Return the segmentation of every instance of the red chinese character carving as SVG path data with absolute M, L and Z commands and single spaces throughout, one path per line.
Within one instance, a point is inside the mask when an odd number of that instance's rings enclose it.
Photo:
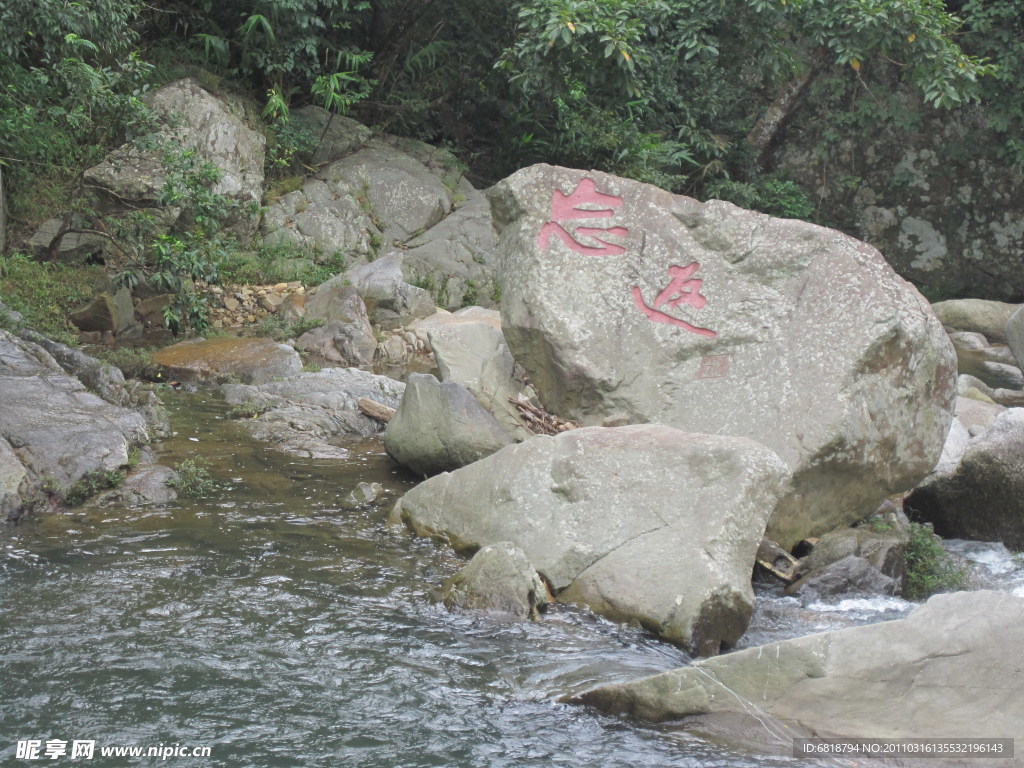
M 552 235 L 557 236 L 570 249 L 582 254 L 596 256 L 619 255 L 625 252 L 625 247 L 607 241 L 597 235 L 627 235 L 629 230 L 621 226 L 603 227 L 576 227 L 573 233 L 595 239 L 601 245 L 591 246 L 582 243 L 559 222 L 587 218 L 606 218 L 614 215 L 614 209 L 622 204 L 622 198 L 599 192 L 594 181 L 584 177 L 570 194 L 566 194 L 556 189 L 552 194 L 550 219 L 541 229 L 537 237 L 537 247 L 541 250 L 546 250 Z M 582 205 L 606 206 L 599 208 L 581 208 Z
M 700 292 L 703 280 L 690 277 L 700 268 L 699 262 L 693 262 L 684 268 L 673 264 L 668 270 L 672 279 L 667 287 L 658 294 L 651 307 L 644 302 L 640 288 L 635 285 L 631 290 L 635 304 L 651 321 L 670 324 L 700 335 L 711 337 L 718 336 L 715 331 L 695 326 L 690 323 L 661 311 L 661 307 L 675 308 L 682 304 L 687 304 L 697 309 L 703 308 L 708 301 Z

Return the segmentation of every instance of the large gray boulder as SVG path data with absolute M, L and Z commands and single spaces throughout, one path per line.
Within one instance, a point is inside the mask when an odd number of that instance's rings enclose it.
M 483 194 L 470 189 L 471 198 L 444 219 L 423 233 L 410 239 L 404 249 L 403 272 L 408 283 L 420 285 L 430 292 L 436 305 L 452 310 L 469 305 L 494 306 L 500 298 L 493 266 L 497 250 L 497 239 L 493 229 L 489 205 Z
M 320 106 L 308 105 L 291 112 L 291 120 L 296 128 L 303 129 L 319 140 L 311 160 L 316 165 L 328 163 L 341 158 L 365 146 L 373 136 L 371 129 L 350 118 L 330 112 Z
M 883 739 L 898 738 L 1024 738 L 1024 698 L 1020 695 L 1018 658 L 1010 651 L 1024 643 L 1024 599 L 1009 594 L 985 591 L 937 595 L 904 619 L 821 633 L 747 649 L 628 683 L 605 686 L 574 698 L 572 702 L 592 705 L 606 712 L 627 713 L 652 721 L 676 720 L 696 715 L 711 715 L 704 723 L 721 718 L 739 732 L 762 732 L 766 719 L 776 721 L 788 752 L 794 735 L 836 736 Z M 1008 760 L 965 761 L 997 765 Z
M 11 517 L 18 517 L 27 499 L 42 492 L 62 496 L 87 473 L 117 469 L 128 463 L 131 449 L 151 437 L 146 418 L 141 412 L 114 405 L 88 391 L 78 379 L 67 374 L 47 351 L 38 345 L 18 338 L 6 331 L 0 330 L 0 442 L 0 509 Z
M 377 344 L 364 301 L 353 286 L 341 277 L 335 277 L 318 287 L 316 293 L 305 300 L 303 316 L 309 320 L 323 320 L 325 325 L 310 331 L 299 338 L 296 345 L 298 349 L 316 353 L 329 362 L 356 365 L 364 365 L 372 363 Z
M 243 105 L 237 100 L 216 97 L 206 91 L 193 79 L 189 78 L 167 84 L 144 98 L 162 126 L 146 146 L 129 143 L 114 151 L 103 161 L 85 172 L 86 182 L 106 192 L 118 205 L 127 204 L 132 207 L 154 205 L 167 178 L 162 162 L 166 147 L 195 150 L 200 160 L 213 164 L 220 173 L 220 179 L 212 187 L 212 191 L 244 203 L 258 204 L 263 196 L 265 140 L 263 134 L 246 124 Z
M 493 417 L 467 389 L 453 382 L 442 383 L 429 374 L 410 374 L 399 408 L 387 425 L 384 441 L 387 452 L 396 461 L 424 477 L 460 468 L 492 454 L 514 442 Z
M 1024 305 L 1021 305 L 1010 317 L 1007 321 L 1004 330 L 1005 336 L 1010 349 L 1019 367 L 1024 367 Z
M 263 242 L 269 246 L 285 246 L 329 254 L 339 251 L 361 262 L 373 255 L 379 245 L 380 234 L 367 211 L 358 202 L 358 189 L 335 172 L 331 165 L 318 174 L 304 181 L 300 189 L 288 193 L 268 203 L 262 222 Z
M 449 610 L 458 609 L 482 611 L 508 615 L 521 619 L 536 619 L 549 602 L 547 588 L 522 551 L 510 542 L 501 542 L 481 548 L 465 567 L 443 584 L 443 602 Z
M 535 393 L 525 382 L 523 372 L 516 364 L 500 329 L 485 320 L 474 322 L 437 323 L 428 330 L 428 338 L 442 381 L 460 384 L 470 391 L 483 407 L 493 414 L 506 432 L 519 441 L 532 436 L 521 421 L 518 410 L 510 400 L 530 399 Z
M 427 291 L 405 282 L 401 268 L 403 257 L 401 252 L 394 251 L 368 264 L 349 269 L 340 279 L 349 282 L 364 301 L 371 321 L 386 331 L 406 325 L 413 321 L 433 314 L 435 310 L 433 299 Z
M 347 323 L 340 321 L 335 321 L 311 330 L 300 336 L 295 343 L 295 348 L 310 354 L 316 358 L 329 364 L 343 366 L 363 366 L 372 364 L 377 343 L 364 313 L 362 322 Z
M 932 474 L 906 498 L 905 507 L 916 515 L 934 524 L 935 532 L 946 538 L 966 538 L 987 541 L 997 540 L 1014 550 L 1024 549 L 1024 408 L 1012 408 L 999 413 L 985 432 L 968 443 L 960 461 L 945 472 Z
M 356 187 L 358 200 L 382 226 L 383 243 L 387 246 L 397 243 L 403 243 L 440 222 L 452 210 L 453 192 L 442 180 L 418 159 L 385 141 L 372 139 L 366 147 L 332 164 L 330 172 Z
M 170 427 L 167 414 L 161 402 L 154 392 L 136 380 L 126 381 L 121 370 L 86 354 L 79 350 L 49 339 L 30 329 L 23 329 L 17 334 L 25 341 L 30 342 L 46 350 L 64 371 L 78 379 L 87 389 L 113 405 L 134 409 L 142 413 L 147 423 L 151 437 L 162 437 L 169 433 Z
M 936 464 L 950 424 L 956 369 L 950 342 L 925 300 L 890 268 L 876 250 L 838 232 L 798 221 L 775 219 L 716 200 L 705 204 L 646 185 L 604 174 L 538 165 L 520 171 L 489 190 L 499 242 L 503 329 L 510 348 L 549 411 L 588 424 L 665 423 L 688 431 L 749 437 L 775 450 L 793 471 L 792 481 L 769 526 L 768 536 L 785 547 L 870 514 L 885 496 L 911 487 Z
M 432 477 L 403 496 L 394 508 L 393 519 L 402 519 L 415 533 L 444 540 L 461 552 L 504 541 L 516 544 L 561 601 L 583 604 L 616 621 L 634 621 L 663 637 L 699 654 L 712 654 L 735 643 L 744 632 L 752 612 L 751 571 L 769 513 L 783 489 L 788 472 L 777 455 L 748 439 L 688 434 L 663 425 L 640 425 L 615 428 L 586 427 L 553 437 L 537 436 L 456 471 Z
M 244 419 L 243 423 L 255 439 L 266 442 L 282 452 L 309 458 L 346 458 L 349 454 L 346 444 L 354 437 L 364 437 L 377 434 L 382 430 L 380 423 L 363 414 L 359 408 L 359 400 L 366 398 L 393 408 L 398 408 L 405 385 L 389 378 L 372 374 L 357 368 L 327 368 L 314 373 L 303 373 L 283 380 L 273 381 L 261 385 L 227 384 L 221 388 L 222 397 L 229 403 L 259 416 Z

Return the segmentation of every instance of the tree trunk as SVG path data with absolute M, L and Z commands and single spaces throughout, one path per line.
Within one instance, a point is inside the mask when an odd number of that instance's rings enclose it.
M 747 143 L 754 151 L 757 165 L 763 165 L 763 159 L 774 138 L 786 120 L 793 111 L 817 73 L 816 69 L 812 68 L 786 84 L 753 127 L 746 138 Z
M 3 168 L 0 164 L 0 254 L 3 254 L 6 244 L 6 203 L 3 180 Z

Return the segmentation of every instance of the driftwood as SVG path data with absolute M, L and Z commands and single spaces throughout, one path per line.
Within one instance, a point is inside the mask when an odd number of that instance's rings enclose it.
M 763 538 L 756 555 L 756 561 L 759 566 L 777 578 L 788 584 L 795 582 L 799 576 L 800 562 L 777 544 L 767 538 Z
M 361 412 L 367 416 L 383 423 L 388 423 L 397 410 L 368 398 L 360 398 L 358 401 L 358 406 Z
M 508 402 L 514 405 L 518 410 L 525 427 L 535 434 L 556 435 L 566 431 L 579 428 L 581 424 L 569 420 L 563 419 L 534 406 L 528 402 L 509 397 Z

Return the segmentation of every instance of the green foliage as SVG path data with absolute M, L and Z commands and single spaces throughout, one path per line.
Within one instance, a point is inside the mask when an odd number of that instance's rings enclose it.
M 40 262 L 23 253 L 14 253 L 5 257 L 0 255 L 0 295 L 9 308 L 23 314 L 24 324 L 49 337 L 67 344 L 77 345 L 78 331 L 69 322 L 68 313 L 92 298 L 95 287 L 103 278 L 102 266 L 75 266 L 54 262 Z
M 121 0 L 94 0 L 88 3 L 73 3 L 62 0 L 8 0 L 0 5 L 0 162 L 7 166 L 6 180 L 11 192 L 10 209 L 13 220 L 37 219 L 39 206 L 34 204 L 58 179 L 62 182 L 101 158 L 106 150 L 142 129 L 148 123 L 148 112 L 140 100 L 150 68 L 133 49 L 138 40 L 134 25 L 141 3 Z
M 757 177 L 748 183 L 726 179 L 718 179 L 708 184 L 703 192 L 706 197 L 726 200 L 742 207 L 763 212 L 777 217 L 799 219 L 811 219 L 816 208 L 803 189 L 790 180 L 767 177 Z
M 316 286 L 346 270 L 348 258 L 340 251 L 329 253 L 312 252 L 291 244 L 275 245 L 259 244 L 254 250 L 230 252 L 220 264 L 220 274 L 223 281 L 245 284 L 267 284 L 281 282 L 299 281 L 306 285 Z
M 80 477 L 65 495 L 65 502 L 70 506 L 79 506 L 102 491 L 119 487 L 123 484 L 125 477 L 124 471 L 120 469 L 114 469 L 106 470 L 98 469 L 87 473 Z
M 798 75 L 832 75 L 857 86 L 869 65 L 898 63 L 900 76 L 917 87 L 928 104 L 947 108 L 979 98 L 978 78 L 993 71 L 982 59 L 965 54 L 953 41 L 959 22 L 936 0 L 791 0 L 785 3 L 750 0 L 730 3 L 701 0 L 651 0 L 639 3 L 613 0 L 528 0 L 520 5 L 516 38 L 504 51 L 499 65 L 520 93 L 519 118 L 512 126 L 520 145 L 564 158 L 595 157 L 597 167 L 692 192 L 715 180 L 743 180 L 758 157 L 745 157 L 746 136 L 779 89 Z M 733 192 L 763 199 L 765 190 L 737 190 Z M 864 87 L 852 91 L 855 98 L 867 98 Z M 620 156 L 607 154 L 612 146 L 620 147 Z
M 1019 167 L 1024 167 L 1024 91 L 1020 86 L 1024 79 L 1024 0 L 965 0 L 959 4 L 959 12 L 965 22 L 959 41 L 964 49 L 974 55 L 988 58 L 994 66 L 993 75 L 979 82 L 980 98 L 985 107 L 984 114 L 989 126 L 998 132 L 1005 140 L 992 148 L 999 156 Z
M 175 300 L 164 309 L 165 326 L 177 336 L 189 328 L 200 335 L 210 330 L 208 300 L 193 288 L 194 280 L 212 284 L 219 282 L 221 265 L 237 247 L 234 238 L 223 229 L 230 220 L 250 213 L 238 202 L 212 190 L 221 177 L 215 166 L 200 159 L 196 151 L 164 146 L 162 163 L 165 179 L 157 201 L 163 206 L 173 207 L 181 211 L 177 224 L 168 232 L 160 231 L 159 223 L 146 213 L 137 214 L 118 223 L 118 236 L 128 250 L 139 254 L 138 262 L 118 275 L 118 284 L 130 285 L 144 274 L 157 289 L 175 294 Z
M 940 539 L 933 532 L 930 524 L 910 523 L 910 539 L 907 549 L 907 572 L 904 592 L 907 598 L 914 600 L 922 600 L 938 592 L 954 591 L 963 588 L 968 574 L 966 568 L 959 564 L 942 548 Z
M 210 495 L 219 487 L 219 483 L 214 479 L 210 471 L 208 462 L 201 457 L 193 459 L 186 459 L 176 464 L 174 468 L 178 476 L 168 481 L 168 485 L 174 489 L 181 496 L 192 498 L 202 498 Z
M 478 288 L 474 280 L 466 280 L 465 284 L 466 288 L 462 300 L 462 308 L 479 305 Z

